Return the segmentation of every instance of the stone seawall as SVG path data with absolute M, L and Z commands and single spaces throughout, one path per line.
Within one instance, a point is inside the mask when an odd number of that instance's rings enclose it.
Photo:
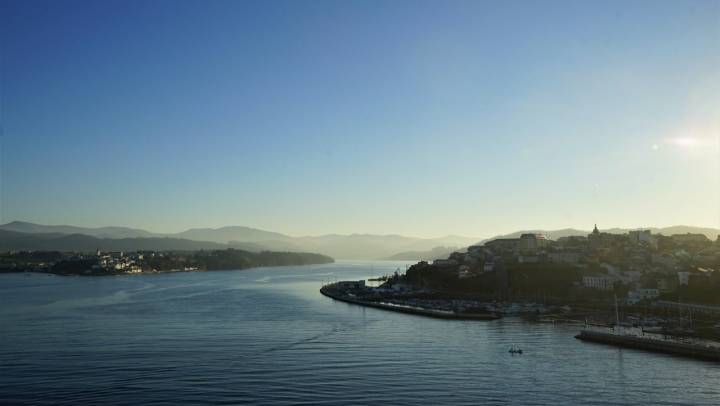
M 584 330 L 576 336 L 577 339 L 629 348 L 633 348 L 682 356 L 713 361 L 720 361 L 720 348 L 716 348 L 699 345 L 668 341 L 642 337 L 630 336 Z

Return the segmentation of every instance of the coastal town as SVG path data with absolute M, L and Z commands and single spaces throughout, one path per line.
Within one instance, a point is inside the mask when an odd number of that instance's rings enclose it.
M 623 234 L 601 232 L 596 226 L 587 236 L 569 236 L 551 240 L 542 234 L 526 233 L 516 238 L 498 238 L 452 253 L 449 257 L 428 262 L 422 261 L 386 277 L 384 283 L 371 287 L 363 281 L 345 281 L 323 286 L 323 293 L 334 298 L 361 304 L 368 303 L 391 310 L 403 309 L 430 316 L 440 311 L 445 318 L 490 318 L 511 315 L 523 315 L 542 321 L 588 323 L 602 325 L 623 324 L 629 327 L 643 326 L 644 331 L 719 339 L 720 335 L 720 236 L 713 241 L 703 234 L 661 235 L 645 229 L 633 230 Z
M 34 272 L 67 275 L 99 276 L 161 272 L 185 272 L 217 270 L 243 269 L 261 266 L 303 265 L 329 263 L 333 262 L 332 258 L 319 254 L 263 251 L 258 253 L 234 249 L 224 250 L 192 251 L 146 251 L 124 252 L 103 252 L 99 250 L 94 253 L 87 253 L 48 251 L 11 251 L 0 255 L 0 272 Z
M 501 297 L 512 297 L 514 292 L 522 294 L 522 287 L 514 286 L 510 283 L 508 272 L 519 269 L 550 270 L 554 268 L 561 272 L 570 268 L 574 270 L 574 278 L 569 290 L 582 291 L 613 292 L 628 305 L 653 302 L 660 298 L 679 298 L 684 302 L 696 301 L 705 304 L 720 304 L 720 271 L 720 239 L 719 235 L 714 242 L 703 234 L 654 235 L 650 230 L 633 230 L 624 235 L 600 232 L 596 225 L 590 235 L 562 237 L 555 241 L 549 240 L 542 234 L 523 234 L 518 238 L 494 239 L 483 244 L 469 247 L 466 252 L 455 252 L 446 259 L 437 259 L 430 264 L 421 262 L 411 267 L 403 282 L 421 286 L 433 281 L 424 277 L 428 272 L 453 273 L 461 285 L 491 272 L 498 276 L 497 294 Z

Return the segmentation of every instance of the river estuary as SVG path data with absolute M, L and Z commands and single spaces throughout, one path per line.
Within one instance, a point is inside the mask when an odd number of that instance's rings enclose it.
M 463 321 L 434 319 L 362 307 L 335 301 L 319 294 L 322 281 L 360 279 L 392 273 L 397 267 L 405 268 L 405 262 L 341 262 L 325 265 L 244 270 L 107 277 L 64 277 L 40 274 L 0 274 L 0 404 L 266 404 L 273 405 L 296 404 L 469 404 L 720 404 L 720 364 L 582 342 L 573 337 L 578 328 L 560 325 L 528 323 L 514 317 L 493 321 Z M 522 347 L 524 355 L 509 355 L 510 346 Z

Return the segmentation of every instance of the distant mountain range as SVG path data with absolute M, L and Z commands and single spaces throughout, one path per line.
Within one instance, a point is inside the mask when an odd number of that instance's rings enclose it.
M 255 251 L 267 250 L 321 253 L 339 259 L 376 259 L 387 258 L 400 252 L 413 251 L 427 251 L 439 246 L 466 246 L 476 242 L 476 238 L 453 236 L 427 239 L 394 235 L 380 235 L 362 234 L 340 235 L 336 234 L 305 237 L 293 237 L 280 233 L 239 226 L 216 228 L 196 228 L 173 234 L 154 233 L 143 230 L 124 227 L 111 227 L 87 228 L 72 226 L 52 226 L 17 221 L 0 225 L 0 250 L 54 250 L 91 252 L 99 248 L 103 250 L 180 250 L 221 249 L 232 247 Z
M 188 251 L 205 250 L 212 250 L 232 248 L 243 249 L 249 251 L 260 251 L 266 248 L 250 243 L 244 243 L 223 244 L 174 238 L 153 237 L 147 238 L 100 238 L 83 234 L 39 233 L 22 233 L 14 231 L 0 230 L 0 251 L 21 250 L 28 250 L 90 252 L 97 250 L 105 251 L 168 250 Z
M 189 250 L 234 248 L 256 251 L 266 250 L 320 253 L 338 259 L 372 259 L 427 260 L 446 257 L 451 252 L 478 243 L 483 243 L 492 239 L 518 237 L 524 233 L 544 233 L 551 239 L 575 235 L 587 235 L 591 231 L 574 229 L 550 230 L 526 230 L 498 236 L 480 241 L 476 238 L 450 235 L 438 238 L 420 238 L 397 235 L 352 234 L 348 235 L 333 234 L 318 236 L 293 237 L 284 234 L 247 227 L 233 226 L 218 228 L 196 228 L 173 234 L 154 233 L 144 230 L 125 227 L 108 227 L 90 228 L 61 225 L 43 225 L 16 221 L 0 225 L 0 251 L 15 250 L 52 250 L 90 252 L 100 249 L 104 251 L 161 250 Z M 686 226 L 674 226 L 663 228 L 648 228 L 654 233 L 670 234 L 701 233 L 714 240 L 720 232 L 718 229 Z M 601 231 L 613 233 L 626 233 L 629 229 L 615 228 Z
M 110 227 L 90 228 L 62 225 L 43 225 L 26 222 L 17 221 L 0 225 L 0 230 L 24 233 L 41 234 L 81 234 L 101 238 L 142 238 L 159 237 L 163 235 L 153 233 L 143 230 L 124 227 Z

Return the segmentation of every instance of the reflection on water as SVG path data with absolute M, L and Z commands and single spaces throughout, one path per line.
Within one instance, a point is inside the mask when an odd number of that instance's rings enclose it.
M 513 318 L 489 322 L 441 320 L 371 309 L 334 301 L 317 293 L 324 279 L 362 279 L 392 273 L 405 263 L 385 262 L 342 262 L 328 265 L 221 272 L 165 274 L 99 278 L 0 275 L 0 403 L 28 402 L 53 404 L 102 403 L 123 404 L 158 403 L 369 404 L 468 404 L 491 403 L 545 404 L 660 404 L 717 404 L 720 365 L 705 362 L 581 342 L 573 338 L 575 328 L 561 325 L 529 324 Z M 512 357 L 506 350 L 512 346 L 522 347 L 525 354 Z

